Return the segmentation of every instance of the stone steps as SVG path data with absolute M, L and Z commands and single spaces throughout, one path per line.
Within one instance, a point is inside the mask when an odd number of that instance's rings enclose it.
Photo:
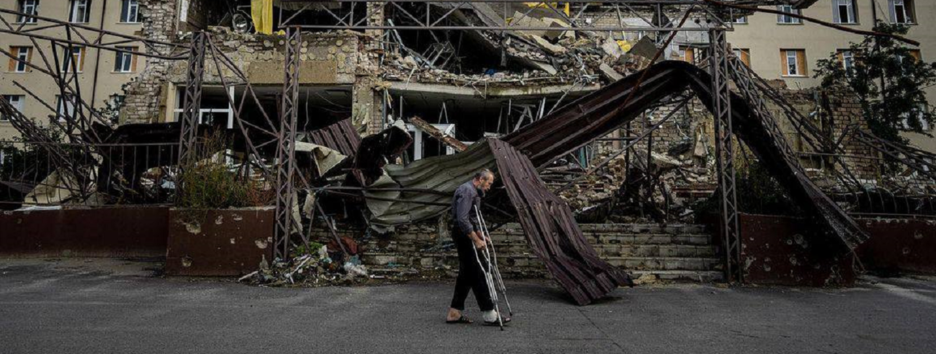
M 600 257 L 611 265 L 622 268 L 636 277 L 654 275 L 650 279 L 666 281 L 696 281 L 709 282 L 722 280 L 721 265 L 712 236 L 708 234 L 704 226 L 687 224 L 660 225 L 654 224 L 588 224 L 580 226 L 583 233 Z M 429 230 L 422 230 L 418 233 L 399 234 L 381 241 L 373 239 L 362 245 L 364 250 L 362 261 L 372 269 L 386 269 L 397 272 L 409 272 L 427 270 L 442 270 L 450 273 L 457 270 L 458 262 L 456 254 L 447 236 L 440 236 Z M 519 224 L 509 224 L 492 233 L 501 271 L 508 277 L 535 277 L 548 275 L 541 261 L 532 253 Z M 439 245 L 448 245 L 447 249 L 441 249 Z
M 701 283 L 722 282 L 725 274 L 721 271 L 695 271 L 673 270 L 636 270 L 630 272 L 634 279 L 639 283 L 651 283 L 657 281 L 680 282 L 694 282 Z M 652 276 L 652 279 L 648 280 L 647 276 Z
M 707 271 L 716 270 L 720 265 L 720 259 L 712 257 L 600 257 L 611 265 L 617 267 L 623 267 L 626 271 L 639 270 L 676 270 Z M 365 264 L 382 267 L 391 266 L 430 269 L 444 264 L 450 267 L 457 267 L 457 256 L 453 253 L 438 253 L 422 254 L 415 256 L 398 253 L 369 253 L 364 255 L 362 260 Z M 521 267 L 532 267 L 528 270 L 540 270 L 545 269 L 539 259 L 533 254 L 498 255 L 498 263 L 502 269 Z

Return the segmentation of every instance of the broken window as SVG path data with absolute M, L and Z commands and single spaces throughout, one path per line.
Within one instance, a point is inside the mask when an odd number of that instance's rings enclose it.
M 918 104 L 911 112 L 907 112 L 902 115 L 903 119 L 902 124 L 904 129 L 909 130 L 916 126 L 920 127 L 922 131 L 929 131 L 930 127 L 928 123 L 925 118 L 925 113 L 927 109 L 926 105 L 922 104 Z
M 799 18 L 787 15 L 778 15 L 778 24 L 801 24 L 801 20 Z M 794 9 L 792 5 L 778 5 L 777 10 L 785 13 L 792 14 L 800 15 L 800 10 Z
M 443 144 L 442 142 L 431 137 L 422 130 L 411 124 L 407 124 L 407 129 L 413 137 L 413 144 L 408 147 L 407 152 L 411 156 L 413 161 L 422 160 L 424 157 L 446 155 L 451 155 L 456 153 L 454 148 Z M 437 129 L 443 134 L 447 136 L 455 136 L 455 124 L 432 124 L 433 127 Z
M 801 49 L 786 49 L 781 51 L 781 61 L 783 64 L 783 76 L 792 77 L 798 77 L 807 76 L 805 51 Z
M 387 119 L 402 119 L 408 121 L 413 117 L 418 117 L 449 137 L 469 145 L 484 138 L 505 136 L 544 117 L 556 106 L 571 102 L 593 90 L 574 85 L 543 85 L 536 88 L 540 91 L 554 92 L 546 95 L 531 95 L 521 88 L 505 88 L 496 96 L 480 97 L 472 88 L 441 85 L 411 83 L 407 85 L 389 89 L 385 96 L 386 107 L 385 112 Z M 404 160 L 409 161 L 454 153 L 449 146 L 429 134 L 414 134 L 414 145 L 409 148 Z M 409 130 L 415 133 L 417 127 L 413 126 Z
M 18 111 L 22 113 L 24 109 L 25 99 L 25 95 L 3 95 L 2 98 L 7 101 L 10 105 Z M 0 114 L 0 121 L 6 121 L 10 118 L 5 116 L 1 115 Z
M 35 16 L 38 15 L 39 0 L 20 0 L 18 10 L 22 13 Z M 29 16 L 21 15 L 17 18 L 17 23 L 36 23 L 37 18 Z
M 10 51 L 13 57 L 10 61 L 8 69 L 9 72 L 20 73 L 24 73 L 29 69 L 27 64 L 31 62 L 32 52 L 32 47 L 11 47 Z
M 62 64 L 62 71 L 67 72 L 72 72 L 73 69 L 78 72 L 82 72 L 83 70 L 85 54 L 85 47 L 71 47 L 71 51 L 70 55 L 67 47 L 65 53 L 63 57 Z
M 223 124 L 228 129 L 234 129 L 234 115 L 230 105 L 228 97 L 226 97 L 224 88 L 220 87 L 204 87 L 203 90 L 201 105 L 198 115 L 198 124 L 205 125 L 218 125 Z M 179 121 L 183 112 L 184 102 L 185 86 L 177 87 L 176 106 L 174 110 L 174 120 Z M 234 87 L 230 87 L 227 92 L 227 96 L 234 97 Z
M 838 56 L 839 60 L 842 65 L 843 70 L 845 70 L 847 74 L 851 74 L 855 64 L 854 58 L 854 54 L 849 50 L 838 50 Z
M 66 95 L 64 101 L 62 96 L 56 95 L 56 111 L 58 115 L 58 120 L 63 121 L 68 117 L 73 117 L 75 113 L 76 97 L 72 95 Z
M 733 51 L 736 57 L 737 57 L 748 67 L 750 67 L 751 63 L 750 58 L 750 50 L 745 48 L 734 48 Z
M 833 22 L 840 24 L 857 24 L 857 11 L 854 0 L 833 0 Z
M 915 16 L 913 0 L 889 0 L 889 6 L 891 22 L 897 24 L 915 24 Z

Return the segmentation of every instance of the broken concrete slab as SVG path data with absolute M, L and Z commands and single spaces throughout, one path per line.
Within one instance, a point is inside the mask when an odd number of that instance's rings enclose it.
M 599 67 L 599 69 L 606 78 L 613 82 L 623 79 L 624 76 L 620 74 L 610 66 L 606 63 L 602 63 Z

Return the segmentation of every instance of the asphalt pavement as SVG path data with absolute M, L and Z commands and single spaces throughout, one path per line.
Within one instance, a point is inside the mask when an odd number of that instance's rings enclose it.
M 576 307 L 558 287 L 548 281 L 532 280 L 507 282 L 515 321 L 504 331 L 479 325 L 447 325 L 443 320 L 455 281 L 358 287 L 292 288 L 264 288 L 218 279 L 166 278 L 152 275 L 157 263 L 113 260 L 38 260 L 0 259 L 0 353 L 445 353 L 933 353 L 936 346 L 936 279 L 916 277 L 878 279 L 867 277 L 857 288 L 827 289 L 772 287 L 725 288 L 712 285 L 643 286 L 615 291 L 609 299 L 589 306 Z M 473 298 L 469 298 L 469 317 L 480 319 Z

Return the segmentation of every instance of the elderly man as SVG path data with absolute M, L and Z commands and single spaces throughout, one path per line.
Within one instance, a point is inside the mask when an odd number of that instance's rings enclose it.
M 499 315 L 496 311 L 484 273 L 487 261 L 482 252 L 476 252 L 485 247 L 485 237 L 479 224 L 477 212 L 480 208 L 480 197 L 491 188 L 494 181 L 494 174 L 486 169 L 475 174 L 472 180 L 463 184 L 456 189 L 452 203 L 452 215 L 454 223 L 451 234 L 457 249 L 459 261 L 459 271 L 456 283 L 454 295 L 446 318 L 446 323 L 473 323 L 463 313 L 469 290 L 473 292 L 480 308 L 485 325 L 497 325 Z M 502 320 L 505 324 L 511 320 L 505 316 Z

